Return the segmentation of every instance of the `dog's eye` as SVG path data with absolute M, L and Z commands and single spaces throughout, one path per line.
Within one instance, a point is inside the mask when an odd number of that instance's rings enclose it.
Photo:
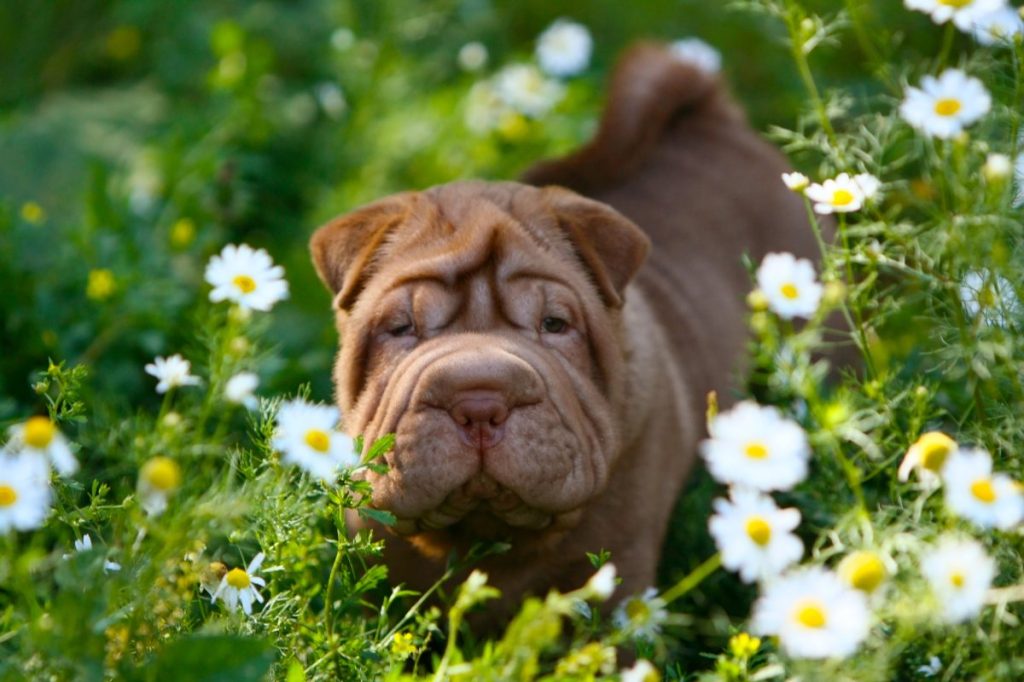
M 406 323 L 397 325 L 389 329 L 388 332 L 391 336 L 398 337 L 411 335 L 414 331 L 414 326 L 410 323 Z
M 544 333 L 557 334 L 564 332 L 568 326 L 566 320 L 556 317 L 545 317 L 541 323 L 541 328 Z

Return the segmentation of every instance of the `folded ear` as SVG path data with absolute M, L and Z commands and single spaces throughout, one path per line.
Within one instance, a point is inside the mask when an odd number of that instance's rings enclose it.
M 385 198 L 330 221 L 315 232 L 310 240 L 310 250 L 319 277 L 336 296 L 336 305 L 343 310 L 352 304 L 362 288 L 374 255 L 389 233 L 409 215 L 414 201 L 414 193 L 404 193 Z
M 579 257 L 590 271 L 606 304 L 612 307 L 621 307 L 623 291 L 645 260 L 650 247 L 650 240 L 633 222 L 606 204 L 585 198 L 573 192 L 557 187 L 549 187 L 542 190 L 554 216 L 573 244 Z

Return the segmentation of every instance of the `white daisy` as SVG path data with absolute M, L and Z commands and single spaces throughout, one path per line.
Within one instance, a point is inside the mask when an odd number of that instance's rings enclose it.
M 1020 315 L 1022 311 L 1020 301 L 1012 285 L 1006 278 L 986 270 L 969 271 L 964 277 L 959 289 L 961 300 L 969 317 L 974 318 L 981 314 L 984 321 L 988 324 L 999 327 L 1005 327 L 1008 321 L 1007 316 L 1015 317 Z
M 1018 11 L 1010 6 L 1004 6 L 996 10 L 981 14 L 974 18 L 970 31 L 977 41 L 983 45 L 1010 44 L 1014 38 L 1024 32 L 1024 21 Z
M 721 554 L 723 567 L 733 571 L 738 571 L 742 580 L 748 583 L 778 575 L 785 568 L 801 559 L 804 549 L 802 543 L 791 531 L 798 526 L 801 518 L 798 509 L 779 509 L 771 497 L 751 490 L 733 488 L 730 493 L 731 499 L 718 498 L 713 503 L 716 514 L 709 519 L 709 529 Z
M 145 372 L 158 379 L 156 390 L 159 394 L 165 393 L 171 389 L 184 386 L 195 386 L 200 384 L 200 378 L 190 374 L 191 364 L 179 354 L 175 354 L 166 358 L 159 356 L 155 358 L 153 363 L 145 365 Z
M 996 574 L 996 563 L 985 551 L 981 544 L 971 539 L 955 539 L 946 537 L 938 545 L 923 556 L 921 560 L 922 573 L 928 581 L 942 609 L 942 617 L 946 622 L 957 623 L 971 619 L 979 614 L 984 604 L 986 594 Z
M 859 174 L 853 177 L 847 173 L 842 173 L 833 179 L 828 179 L 821 183 L 814 183 L 808 186 L 804 193 L 814 204 L 814 211 L 823 215 L 835 213 L 853 212 L 861 209 L 869 195 L 873 196 L 877 192 L 879 185 L 877 178 L 868 174 Z
M 844 558 L 837 567 L 837 574 L 850 586 L 868 595 L 875 593 L 885 582 L 892 569 L 887 565 L 887 561 L 878 553 L 866 550 L 860 550 L 851 553 Z
M 982 173 L 986 180 L 993 182 L 1001 181 L 1009 177 L 1013 172 L 1013 162 L 1008 155 L 997 153 L 991 153 L 987 157 L 982 169 Z
M 795 658 L 821 658 L 844 657 L 853 654 L 870 630 L 870 615 L 866 598 L 863 593 L 848 586 L 834 573 L 818 567 L 812 567 L 787 575 L 768 585 L 754 607 L 752 629 L 760 634 L 777 635 L 784 650 Z
M 496 94 L 504 103 L 527 116 L 538 117 L 543 116 L 561 100 L 565 91 L 564 86 L 556 81 L 546 78 L 535 66 L 524 64 L 514 64 L 504 68 L 495 76 L 494 85 Z
M 173 460 L 167 457 L 158 456 L 150 459 L 144 463 L 140 470 L 137 488 L 141 506 L 151 516 L 158 516 L 167 509 L 169 497 L 175 493 L 182 483 L 182 474 L 180 466 Z
M 29 530 L 41 527 L 50 509 L 51 495 L 47 469 L 39 465 L 37 457 L 24 454 L 0 454 L 0 534 L 5 534 L 13 530 Z
M 717 481 L 763 491 L 788 490 L 806 477 L 810 449 L 805 432 L 798 424 L 784 417 L 774 407 L 763 407 L 751 401 L 743 401 L 728 411 L 716 415 L 710 425 L 710 438 L 700 443 L 700 450 L 711 474 Z
M 236 567 L 226 572 L 217 589 L 211 597 L 211 603 L 215 603 L 219 597 L 231 611 L 237 611 L 239 604 L 246 615 L 251 615 L 254 601 L 262 603 L 263 598 L 254 586 L 264 587 L 266 583 L 261 577 L 254 575 L 264 560 L 264 554 L 261 552 L 255 556 L 248 566 L 244 569 Z
M 661 682 L 661 676 L 653 665 L 647 660 L 641 659 L 636 662 L 634 666 L 621 672 L 620 678 L 621 682 Z
M 243 371 L 236 374 L 229 379 L 225 384 L 224 393 L 226 399 L 232 403 L 244 405 L 247 409 L 251 410 L 255 409 L 258 403 L 254 393 L 259 383 L 259 378 L 255 373 Z
M 756 278 L 758 286 L 768 300 L 769 308 L 783 319 L 791 319 L 795 317 L 811 318 L 818 309 L 824 288 L 817 281 L 813 265 L 806 259 L 798 259 L 790 253 L 769 253 L 764 258 L 756 273 Z
M 1013 479 L 1004 474 L 992 472 L 992 459 L 988 452 L 980 449 L 961 449 L 951 456 L 943 468 L 942 475 L 945 488 L 945 503 L 953 513 L 974 523 L 982 528 L 1009 529 L 1024 520 L 1024 496 Z
M 721 69 L 722 60 L 720 52 L 705 41 L 694 37 L 674 41 L 670 46 L 671 53 L 679 60 L 709 74 L 717 74 Z
M 268 311 L 278 302 L 288 297 L 289 291 L 283 268 L 274 264 L 268 253 L 262 249 L 253 249 L 246 244 L 225 246 L 220 254 L 212 257 L 205 270 L 205 280 L 213 287 L 209 299 L 214 302 L 229 300 L 248 310 Z
M 9 430 L 10 440 L 9 445 L 13 448 L 45 458 L 61 476 L 70 476 L 76 472 L 79 465 L 70 448 L 68 442 L 51 419 L 45 416 L 33 416 L 23 423 L 12 426 Z
M 901 117 L 912 126 L 925 133 L 943 139 L 955 137 L 967 126 L 971 125 L 986 114 L 991 109 L 991 98 L 981 81 L 957 69 L 947 69 L 937 79 L 926 75 L 921 82 L 921 88 L 909 87 L 899 110 Z
M 334 481 L 339 469 L 353 467 L 359 463 L 352 439 L 335 429 L 339 416 L 337 407 L 313 404 L 297 399 L 281 405 L 277 415 L 277 427 L 273 441 L 274 447 L 282 453 L 282 462 L 294 464 L 313 475 L 325 481 Z
M 610 598 L 616 587 L 616 570 L 615 565 L 609 562 L 604 564 L 588 581 L 585 587 L 588 590 L 597 598 L 603 601 Z
M 593 46 L 593 41 L 590 33 L 584 25 L 564 19 L 558 19 L 538 37 L 536 49 L 537 59 L 542 69 L 550 75 L 558 77 L 573 76 L 585 70 L 589 64 Z
M 1006 0 L 904 0 L 905 6 L 909 9 L 923 12 L 929 15 L 934 23 L 939 24 L 945 23 L 951 20 L 961 31 L 969 31 L 978 18 L 998 9 L 1005 5 Z
M 810 185 L 809 178 L 805 175 L 798 172 L 792 172 L 790 173 L 782 173 L 781 176 L 783 181 L 787 188 L 795 192 L 801 193 Z
M 457 61 L 460 67 L 464 70 L 470 72 L 475 72 L 480 70 L 486 65 L 489 56 L 487 48 L 481 42 L 473 41 L 462 46 L 458 52 Z
M 616 627 L 638 639 L 654 640 L 669 617 L 665 602 L 659 597 L 656 588 L 649 588 L 641 595 L 632 597 L 623 602 L 616 610 L 613 615 L 613 621 Z
M 928 664 L 919 666 L 916 671 L 924 677 L 932 677 L 938 674 L 944 668 L 941 659 L 937 656 L 932 656 L 929 660 Z
M 910 446 L 905 455 L 898 470 L 898 479 L 902 482 L 908 481 L 910 471 L 917 471 L 918 478 L 929 487 L 936 487 L 941 481 L 939 475 L 949 456 L 957 450 L 958 446 L 954 440 L 942 432 L 931 431 L 923 434 Z

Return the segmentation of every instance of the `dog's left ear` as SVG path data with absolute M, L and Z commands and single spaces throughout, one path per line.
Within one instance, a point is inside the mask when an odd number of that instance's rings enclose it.
M 573 192 L 556 187 L 549 187 L 542 190 L 551 211 L 572 243 L 578 255 L 592 275 L 606 304 L 616 308 L 622 305 L 624 290 L 645 260 L 650 247 L 650 240 L 633 222 L 606 204 L 583 197 Z

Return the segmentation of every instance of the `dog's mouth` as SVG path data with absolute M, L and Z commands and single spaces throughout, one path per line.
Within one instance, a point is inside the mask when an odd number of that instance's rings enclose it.
M 552 525 L 556 516 L 548 511 L 541 510 L 526 504 L 518 494 L 499 483 L 486 472 L 481 471 L 450 493 L 441 504 L 414 518 L 399 518 L 392 530 L 401 535 L 412 535 L 424 532 L 449 529 L 458 526 L 481 538 L 498 539 L 505 533 L 513 531 L 540 531 Z

